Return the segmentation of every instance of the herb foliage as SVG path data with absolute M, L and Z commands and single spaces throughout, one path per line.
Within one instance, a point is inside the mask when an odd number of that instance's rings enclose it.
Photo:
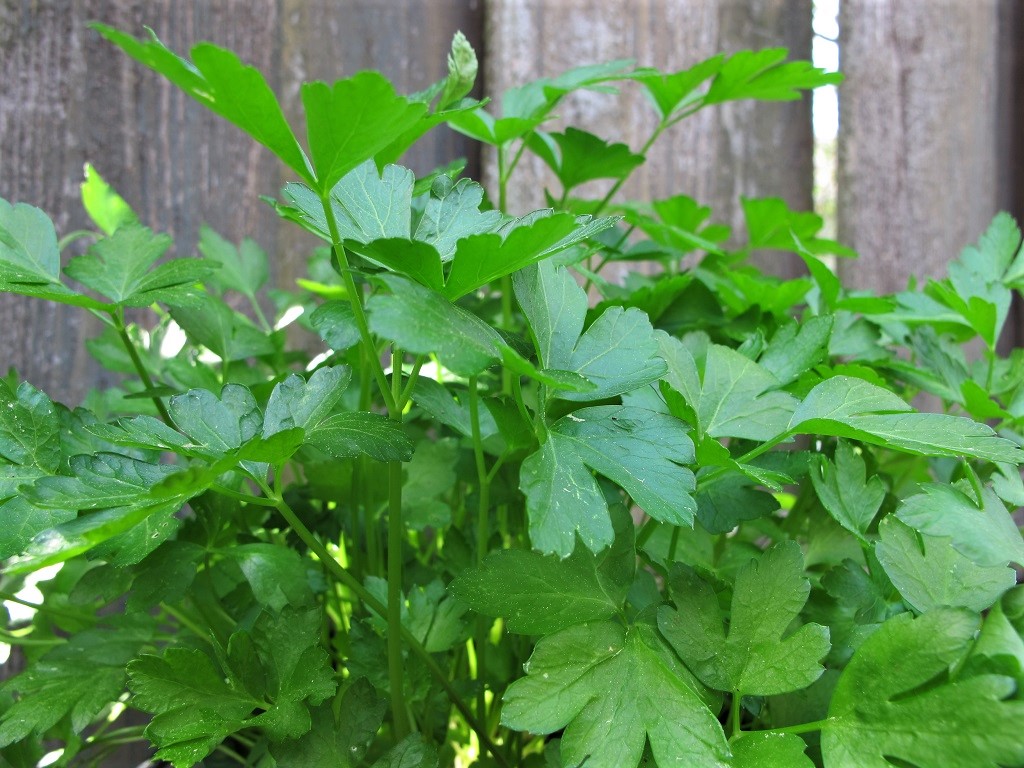
M 235 244 L 204 228 L 197 257 L 172 255 L 170 237 L 151 231 L 92 167 L 81 194 L 96 231 L 60 240 L 46 214 L 28 204 L 0 201 L 0 290 L 78 306 L 106 323 L 89 350 L 123 381 L 70 409 L 12 374 L 0 381 L 0 595 L 10 610 L 1 638 L 24 654 L 28 667 L 0 688 L 0 763 L 31 767 L 53 746 L 60 766 L 99 766 L 118 744 L 144 739 L 172 766 L 588 766 L 1024 766 L 1024 587 L 1016 585 L 1024 544 L 1012 511 L 1023 503 L 1024 354 L 995 351 L 1013 292 L 1024 289 L 1024 252 L 1016 223 L 1002 213 L 941 279 L 886 297 L 846 291 L 826 258 L 856 255 L 819 235 L 822 220 L 772 199 L 742 201 L 748 231 L 732 233 L 691 197 L 619 202 L 616 194 L 663 132 L 706 107 L 737 99 L 787 100 L 837 79 L 775 49 L 720 56 L 670 74 L 622 61 L 583 67 L 513 89 L 493 104 L 469 98 L 477 60 L 461 35 L 454 40 L 447 77 L 420 94 L 401 95 L 377 72 L 301 87 L 307 135 L 297 136 L 262 75 L 227 50 L 201 43 L 185 59 L 160 43 L 97 25 L 101 35 L 272 151 L 294 176 L 269 209 L 325 241 L 296 290 L 266 293 L 270 256 L 251 240 Z M 584 88 L 616 93 L 621 87 L 643 88 L 659 123 L 637 151 L 578 128 L 546 129 L 563 97 Z M 499 174 L 492 198 L 453 165 L 421 178 L 396 163 L 411 144 L 442 123 L 493 147 Z M 535 153 L 552 171 L 551 208 L 514 217 L 505 207 L 508 184 L 524 154 Z M 809 277 L 781 281 L 747 262 L 759 249 L 789 250 L 805 260 Z M 660 261 L 664 272 L 611 284 L 601 274 L 610 262 Z M 941 413 L 919 413 L 908 403 L 921 392 L 941 401 Z M 126 708 L 150 715 L 145 727 L 122 725 Z M 149 308 L 144 329 L 128 319 L 127 308 Z M 82 255 L 61 258 L 75 238 L 87 242 Z M 606 185 L 597 197 L 578 196 L 595 179 Z M 25 598 L 31 580 L 43 600 Z

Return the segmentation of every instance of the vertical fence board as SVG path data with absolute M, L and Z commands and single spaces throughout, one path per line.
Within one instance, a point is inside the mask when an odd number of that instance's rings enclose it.
M 444 74 L 451 35 L 460 27 L 479 48 L 483 8 L 477 0 L 350 0 L 346 2 L 283 0 L 187 0 L 44 0 L 32 3 L 0 2 L 0 197 L 38 206 L 52 216 L 61 234 L 87 225 L 77 194 L 84 161 L 89 161 L 128 200 L 148 226 L 174 235 L 178 253 L 192 253 L 200 224 L 207 222 L 231 240 L 253 237 L 271 252 L 274 283 L 287 287 L 301 270 L 310 241 L 298 238 L 259 201 L 259 194 L 275 195 L 286 178 L 268 151 L 85 28 L 94 19 L 140 35 L 147 24 L 174 50 L 185 53 L 195 43 L 206 39 L 237 51 L 242 59 L 263 71 L 301 134 L 298 87 L 301 78 L 337 79 L 363 68 L 382 69 L 402 91 L 416 91 Z M 14 296 L 0 296 L 0 328 L 6 329 L 0 371 L 13 365 L 23 377 L 63 401 L 76 404 L 90 387 L 110 381 L 84 350 L 83 342 L 100 328 L 80 311 Z M 474 152 L 468 141 L 451 132 L 438 131 L 410 156 L 417 171 Z
M 842 0 L 840 32 L 841 67 L 847 76 L 840 90 L 838 237 L 861 253 L 859 261 L 839 264 L 846 284 L 888 292 L 904 288 L 909 275 L 939 276 L 963 246 L 976 240 L 998 209 L 997 104 L 999 73 L 997 50 L 997 3 L 993 0 L 899 3 L 886 0 Z
M 794 57 L 809 58 L 811 39 L 811 0 L 551 0 L 490 0 L 487 13 L 488 91 L 492 94 L 541 76 L 554 76 L 573 66 L 625 57 L 668 71 L 679 71 L 721 51 L 786 46 Z M 648 155 L 648 161 L 623 188 L 622 197 L 649 199 L 685 193 L 712 207 L 718 220 L 742 228 L 739 196 L 779 196 L 800 210 L 810 209 L 812 201 L 812 141 L 809 100 L 779 104 L 738 103 L 708 109 L 688 119 L 662 136 Z M 565 121 L 638 149 L 656 127 L 656 116 L 638 89 L 626 85 L 620 97 L 597 93 L 574 93 L 558 111 Z M 515 172 L 509 192 L 509 208 L 518 213 L 544 206 L 543 185 L 553 181 L 540 162 L 530 160 Z M 803 272 L 798 259 L 771 257 L 764 266 L 781 275 Z M 484 172 L 493 181 L 493 162 Z

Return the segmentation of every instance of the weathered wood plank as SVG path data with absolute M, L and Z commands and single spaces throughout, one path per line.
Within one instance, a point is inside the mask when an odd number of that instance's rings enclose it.
M 931 276 L 941 274 L 963 246 L 976 240 L 999 208 L 998 183 L 1001 162 L 996 149 L 999 74 L 997 1 L 937 0 L 925 3 L 897 3 L 886 0 L 842 0 L 840 20 L 840 48 L 846 80 L 840 90 L 838 237 L 861 253 L 858 261 L 840 263 L 842 277 L 851 285 L 889 292 L 904 288 L 910 275 Z
M 559 0 L 490 0 L 488 7 L 488 91 L 493 94 L 539 76 L 553 76 L 570 67 L 625 57 L 669 71 L 681 70 L 719 52 L 783 45 L 796 57 L 809 59 L 811 40 L 811 0 Z M 780 104 L 737 103 L 702 111 L 663 136 L 648 155 L 648 161 L 622 190 L 621 197 L 648 199 L 684 193 L 712 206 L 718 220 L 742 229 L 739 197 L 779 196 L 801 211 L 812 208 L 812 141 L 809 100 Z M 626 87 L 621 98 L 589 93 L 573 95 L 559 111 L 566 121 L 638 149 L 656 127 L 656 117 L 637 88 Z M 544 180 L 551 180 L 540 162 L 526 162 L 513 178 L 509 201 L 513 213 L 543 206 Z M 781 275 L 803 272 L 798 259 L 771 257 L 765 266 Z

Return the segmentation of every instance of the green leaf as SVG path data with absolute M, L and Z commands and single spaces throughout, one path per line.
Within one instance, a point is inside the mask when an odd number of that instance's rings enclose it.
M 240 128 L 269 149 L 283 162 L 305 180 L 314 184 L 314 178 L 308 162 L 286 120 L 276 97 L 259 71 L 242 63 L 235 53 L 208 43 L 201 43 L 191 49 L 193 63 L 185 60 L 166 47 L 150 29 L 150 40 L 142 41 L 108 26 L 93 23 L 92 28 L 142 64 L 160 73 L 205 107 Z
M 343 351 L 352 347 L 360 342 L 360 334 L 351 304 L 346 300 L 332 300 L 326 302 L 313 311 L 309 319 L 312 327 L 333 351 Z
M 761 482 L 753 480 L 747 475 L 735 471 L 717 478 L 694 494 L 694 499 L 697 507 L 696 516 L 703 528 L 711 534 L 723 534 L 731 531 L 742 522 L 759 519 L 774 512 L 779 509 L 779 504 L 773 495 L 757 489 Z
M 190 767 L 204 758 L 227 736 L 240 728 L 253 711 L 265 703 L 234 685 L 202 650 L 180 647 L 169 647 L 160 656 L 142 655 L 127 666 L 134 703 L 141 710 L 156 713 L 146 729 L 146 736 L 159 747 L 155 757 L 169 761 L 177 768 Z
M 275 611 L 280 611 L 287 605 L 298 607 L 309 606 L 313 601 L 313 594 L 306 571 L 306 564 L 295 550 L 280 545 L 265 543 L 252 543 L 232 546 L 227 552 L 227 556 L 238 564 L 257 601 Z
M 980 507 L 979 503 L 954 486 L 934 484 L 922 485 L 922 492 L 903 500 L 896 513 L 901 521 L 926 535 L 951 538 L 953 548 L 980 566 L 1004 566 L 1009 563 L 1024 564 L 1024 541 L 1016 524 L 1003 503 L 990 488 L 983 489 Z
M 720 345 L 709 345 L 702 378 L 692 354 L 682 343 L 662 332 L 655 334 L 663 357 L 669 366 L 664 380 L 681 395 L 694 410 L 700 432 L 715 437 L 735 437 L 756 440 L 768 440 L 784 432 L 797 403 L 791 395 L 777 390 L 781 383 L 768 371 L 737 351 Z
M 331 190 L 338 181 L 350 171 L 372 157 L 423 118 L 427 110 L 426 105 L 396 94 L 393 85 L 378 72 L 363 71 L 350 78 L 339 80 L 330 86 L 322 82 L 307 82 L 302 85 L 301 94 L 307 121 L 307 133 L 311 156 L 316 170 L 318 188 L 323 192 Z
M 254 397 L 247 388 L 236 384 L 226 384 L 223 389 L 220 397 L 205 389 L 194 389 L 171 398 L 168 404 L 168 412 L 176 427 L 191 439 L 190 448 L 212 458 L 219 458 L 238 448 L 258 434 L 262 419 Z
M 542 368 L 566 370 L 574 347 L 583 330 L 588 304 L 586 294 L 565 268 L 557 268 L 549 262 L 542 262 L 535 266 L 524 269 L 513 276 L 513 284 L 516 297 L 529 323 Z
M 275 347 L 268 335 L 256 327 L 248 318 L 234 310 L 223 301 L 207 294 L 200 294 L 187 305 L 171 307 L 170 314 L 192 340 L 204 346 L 223 360 L 233 361 L 272 353 Z
M 5 690 L 18 694 L 16 700 L 8 705 L 0 718 L 0 747 L 26 739 L 43 740 L 50 728 L 66 717 L 74 733 L 81 733 L 107 705 L 118 700 L 124 691 L 126 679 L 125 666 L 153 636 L 155 622 L 150 616 L 136 615 L 131 617 L 107 617 L 113 628 L 92 628 L 77 632 L 66 643 L 58 645 L 37 659 L 21 674 L 5 682 Z
M 60 418 L 51 400 L 42 392 L 27 382 L 21 382 L 14 391 L 7 382 L 0 380 L 0 456 L 15 464 L 36 468 L 46 473 L 55 472 L 61 461 L 60 430 Z M 0 499 L 5 494 L 0 490 Z
M 21 496 L 14 496 L 0 502 L 0 559 L 10 558 L 23 552 L 38 535 L 76 518 L 77 510 L 71 509 L 51 509 L 35 506 Z M 28 483 L 42 476 L 38 471 L 28 471 L 14 475 L 12 471 L 23 468 L 5 466 L 0 466 L 0 484 L 12 481 L 18 485 L 23 482 Z M 9 491 L 2 491 L 0 497 L 6 495 Z
M 906 603 L 920 613 L 943 607 L 962 607 L 977 612 L 987 609 L 1005 592 L 1015 585 L 1014 569 L 1001 565 L 980 566 L 953 547 L 948 538 L 919 534 L 894 515 L 884 517 L 879 526 L 880 539 L 875 545 L 875 553 L 886 573 Z
M 200 228 L 199 250 L 208 261 L 220 267 L 207 278 L 207 283 L 219 287 L 221 291 L 234 290 L 254 300 L 259 289 L 266 283 L 269 277 L 269 266 L 267 254 L 253 239 L 245 238 L 237 247 L 225 239 L 210 227 L 205 225 Z
M 425 741 L 420 733 L 413 733 L 394 746 L 383 756 L 373 764 L 372 768 L 438 768 L 438 755 L 435 747 Z
M 429 527 L 439 529 L 446 527 L 451 523 L 452 510 L 445 497 L 457 483 L 456 466 L 462 456 L 456 438 L 445 437 L 435 440 L 424 439 L 417 444 L 411 460 L 406 467 L 407 476 L 403 488 L 402 499 L 403 519 L 412 529 L 421 530 Z
M 593 552 L 601 551 L 613 541 L 613 532 L 606 501 L 597 483 L 576 451 L 573 442 L 556 433 L 550 433 L 538 451 L 523 461 L 519 486 L 526 498 L 531 543 L 535 549 L 565 557 L 573 551 L 577 533 L 585 546 Z
M 365 455 L 378 461 L 408 461 L 412 456 L 413 444 L 399 423 L 380 414 L 364 412 L 341 412 L 327 417 L 306 431 L 306 443 L 315 447 L 336 458 L 349 458 Z
M 636 627 L 627 630 L 617 623 L 604 621 L 574 626 L 540 640 L 526 666 L 527 676 L 513 683 L 503 696 L 502 724 L 517 730 L 546 734 L 565 728 L 561 741 L 561 758 L 567 766 L 585 763 L 588 768 L 633 768 L 639 764 L 647 741 L 658 764 L 678 763 L 716 768 L 727 764 L 729 753 L 719 722 L 686 678 L 667 665 L 663 654 L 647 644 Z
M 725 58 L 724 54 L 719 54 L 688 69 L 666 74 L 654 69 L 639 69 L 632 77 L 643 85 L 647 94 L 654 104 L 660 116 L 664 119 L 669 118 L 678 108 L 696 102 L 698 97 L 692 94 L 700 85 L 718 74 L 724 64 Z
M 40 209 L 24 204 L 12 205 L 0 197 L 0 291 L 19 294 L 102 311 L 106 308 L 103 303 L 70 290 L 60 282 L 60 256 L 53 223 Z
M 444 295 L 453 301 L 499 278 L 516 272 L 583 241 L 614 224 L 615 219 L 608 217 L 594 218 L 563 213 L 550 214 L 545 211 L 513 221 L 511 230 L 503 229 L 504 237 L 499 233 L 474 234 L 462 239 L 457 243 L 456 250 L 444 289 Z
M 885 485 L 880 477 L 876 476 L 866 479 L 866 468 L 864 460 L 849 443 L 840 440 L 837 444 L 833 462 L 822 456 L 817 463 L 812 463 L 810 477 L 819 499 L 830 515 L 846 529 L 863 541 L 867 541 L 866 534 L 886 495 Z
M 867 639 L 847 665 L 835 689 L 822 732 L 822 750 L 827 768 L 888 768 L 896 761 L 921 768 L 993 768 L 1024 763 L 1024 744 L 1019 737 L 1024 727 L 1024 701 L 1005 701 L 1016 689 L 1012 679 L 991 675 L 949 678 L 949 670 L 968 654 L 980 624 L 976 616 L 962 610 L 940 608 L 913 619 L 907 613 L 892 618 Z
M 696 483 L 693 474 L 685 465 L 695 462 L 694 449 L 685 424 L 669 415 L 630 406 L 596 406 L 575 411 L 552 425 L 550 433 L 560 435 L 559 445 L 571 446 L 582 462 L 622 487 L 650 517 L 676 525 L 691 526 L 696 506 L 692 498 Z
M 711 84 L 703 100 L 706 105 L 741 99 L 755 99 L 765 101 L 799 100 L 802 90 L 807 90 L 830 84 L 839 84 L 844 77 L 838 72 L 827 72 L 805 61 L 784 62 L 789 52 L 784 48 L 772 48 L 759 51 L 740 51 L 727 59 Z
M 88 215 L 100 230 L 110 236 L 122 225 L 138 223 L 137 215 L 123 198 L 105 181 L 91 164 L 85 163 L 84 180 L 80 186 L 83 205 Z
M 615 539 L 612 546 L 595 555 L 584 547 L 576 547 L 569 558 L 561 559 L 525 550 L 501 550 L 491 553 L 480 567 L 464 570 L 450 586 L 451 593 L 483 615 L 505 618 L 508 631 L 526 634 L 550 634 L 573 625 L 596 620 L 612 618 L 619 614 L 635 573 L 636 565 L 632 519 L 621 509 L 613 517 Z
M 441 262 L 450 262 L 455 255 L 458 241 L 472 235 L 493 232 L 502 222 L 502 214 L 497 210 L 485 211 L 479 210 L 483 200 L 484 189 L 478 184 L 468 179 L 462 179 L 453 185 L 447 176 L 440 176 L 433 182 L 423 213 L 415 230 L 415 240 L 432 245 L 437 252 Z
M 573 625 L 615 617 L 621 610 L 622 596 L 609 594 L 602 585 L 592 555 L 588 558 L 579 547 L 573 557 L 565 560 L 525 550 L 502 550 L 491 553 L 478 568 L 463 571 L 450 587 L 452 594 L 486 616 L 505 617 L 508 631 L 524 634 L 550 634 Z
M 742 695 L 774 695 L 805 688 L 824 672 L 820 662 L 830 649 L 828 628 L 815 624 L 806 624 L 794 630 L 793 625 L 806 602 L 810 589 L 804 574 L 803 554 L 798 544 L 788 541 L 775 546 L 739 570 L 734 587 L 727 635 L 717 597 L 710 586 L 685 566 L 678 568 L 671 581 L 673 599 L 679 610 L 664 606 L 658 611 L 658 623 L 662 633 L 694 674 L 709 687 Z
M 387 701 L 378 697 L 372 685 L 364 678 L 359 678 L 346 688 L 341 697 L 337 718 L 330 706 L 324 705 L 311 710 L 312 728 L 307 734 L 296 740 L 283 741 L 271 745 L 271 753 L 281 766 L 292 765 L 310 768 L 354 768 L 361 765 L 368 747 L 376 735 L 387 708 Z
M 44 285 L 60 283 L 60 258 L 55 229 L 49 217 L 40 209 L 21 203 L 12 205 L 0 197 L 0 284 L 19 283 Z
M 72 476 L 51 476 L 38 478 L 31 487 L 24 490 L 26 498 L 43 508 L 87 510 L 108 508 L 129 504 L 149 495 L 153 486 L 177 471 L 174 465 L 153 464 L 126 456 L 110 453 L 102 453 L 95 455 L 75 455 L 68 461 Z
M 626 144 L 620 143 L 611 144 L 598 136 L 569 126 L 563 133 L 547 134 L 558 148 L 557 157 L 552 154 L 549 164 L 555 172 L 566 191 L 591 180 L 608 178 L 619 179 L 627 176 L 644 161 L 643 155 L 634 154 Z
M 262 434 L 267 437 L 287 429 L 296 428 L 310 429 L 320 423 L 329 415 L 347 387 L 351 379 L 351 369 L 346 366 L 320 367 L 306 380 L 296 374 L 291 374 L 275 386 L 268 401 L 263 419 Z
M 741 202 L 750 240 L 745 250 L 750 251 L 761 249 L 786 250 L 814 257 L 830 254 L 845 257 L 856 257 L 855 251 L 835 241 L 817 237 L 825 222 L 818 214 L 791 210 L 782 198 L 766 198 L 758 199 L 742 198 Z M 822 264 L 815 258 L 809 260 L 804 258 L 814 273 L 813 264 Z M 838 280 L 833 275 L 827 282 L 835 281 L 835 287 L 838 291 Z M 822 281 L 822 275 L 814 274 L 817 280 Z
M 781 327 L 773 336 L 768 346 L 757 362 L 776 378 L 784 386 L 794 381 L 802 374 L 825 359 L 834 321 L 831 315 L 812 317 L 801 323 L 790 323 Z
M 374 333 L 396 342 L 402 349 L 419 354 L 436 354 L 444 366 L 458 374 L 467 376 L 476 375 L 495 362 L 498 356 L 497 345 L 502 343 L 501 337 L 491 328 L 472 314 L 452 304 L 438 293 L 395 275 L 382 275 L 377 278 L 391 290 L 390 294 L 373 295 L 368 302 L 369 324 Z
M 197 291 L 195 285 L 215 269 L 214 263 L 204 259 L 174 259 L 154 268 L 155 262 L 162 257 L 173 241 L 166 235 L 156 235 L 139 223 L 121 225 L 114 234 L 93 244 L 85 255 L 72 259 L 65 270 L 66 274 L 121 306 L 142 307 L 158 302 L 174 305 L 191 303 Z
M 584 391 L 560 390 L 559 397 L 569 400 L 588 401 L 604 399 L 636 389 L 657 379 L 665 370 L 664 362 L 658 357 L 658 347 L 649 319 L 639 310 L 610 307 L 583 333 L 587 302 L 586 294 L 564 268 L 541 262 L 535 269 L 523 270 L 514 277 L 515 292 L 530 325 L 542 367 L 549 370 L 569 371 L 597 385 Z
M 1021 461 L 1021 450 L 1010 441 L 997 437 L 989 427 L 969 419 L 945 414 L 917 413 L 894 393 L 858 378 L 836 376 L 819 383 L 807 395 L 793 414 L 788 431 L 792 434 L 814 434 L 844 437 L 917 454 L 944 456 L 968 456 L 1017 464 Z
M 768 732 L 746 732 L 729 742 L 734 757 L 731 765 L 735 768 L 813 768 L 814 764 L 805 753 L 806 742 L 795 734 Z

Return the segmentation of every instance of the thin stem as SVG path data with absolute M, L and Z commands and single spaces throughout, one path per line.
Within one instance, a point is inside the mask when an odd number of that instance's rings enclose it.
M 208 637 L 209 633 L 203 629 L 191 619 L 180 611 L 162 602 L 160 607 L 162 611 L 173 618 L 181 625 L 185 627 L 198 637 L 205 639 Z
M 91 618 L 91 614 L 77 613 L 57 608 L 44 604 L 37 604 L 19 597 L 12 593 L 4 591 L 0 593 L 0 602 L 10 602 L 18 604 L 44 614 L 79 622 Z
M 822 730 L 824 726 L 828 724 L 828 720 L 821 720 L 808 723 L 784 727 L 767 729 L 759 732 L 769 733 L 792 734 L 802 734 Z
M 332 248 L 340 269 L 341 275 L 352 309 L 363 347 L 369 358 L 370 369 L 376 381 L 381 395 L 389 412 L 395 410 L 396 404 L 379 358 L 376 353 L 376 347 L 369 329 L 361 298 L 361 294 L 354 281 L 346 250 L 342 242 L 328 191 L 321 199 L 332 243 Z
M 396 739 L 401 740 L 410 733 L 409 717 L 404 695 L 404 664 L 402 654 L 402 642 L 403 572 L 404 526 L 402 512 L 402 489 L 403 483 L 401 462 L 392 461 L 388 463 L 389 489 L 387 574 L 388 594 L 387 619 L 388 625 L 388 662 L 392 712 Z M 399 424 L 402 420 L 402 410 L 397 404 L 401 398 L 402 384 L 401 379 L 402 353 L 396 345 L 392 351 L 391 397 L 395 407 L 389 408 L 389 418 Z
M 610 201 L 632 174 L 633 168 L 630 172 L 619 178 L 600 202 L 597 207 L 593 212 L 594 216 L 598 214 L 606 208 Z M 638 154 L 645 155 L 668 126 L 670 123 L 662 121 L 657 127 L 640 150 Z
M 490 481 L 483 449 L 479 413 L 478 378 L 472 375 L 469 379 L 469 405 L 472 439 L 478 482 L 478 511 L 476 531 L 476 547 L 477 565 L 482 566 L 489 536 L 489 501 Z M 477 713 L 480 720 L 486 723 L 487 719 L 486 685 L 485 680 L 486 673 L 485 664 L 489 625 L 486 619 L 482 616 L 477 619 L 475 639 L 475 647 L 477 659 L 477 678 L 479 686 L 477 705 Z
M 124 347 L 128 353 L 144 387 L 148 390 L 154 390 L 154 384 L 134 344 L 129 336 L 120 309 L 113 316 L 116 329 Z M 162 399 L 154 394 L 151 399 L 163 421 L 170 424 L 171 420 Z
M 741 697 L 739 692 L 734 691 L 731 698 L 729 720 L 732 737 L 736 737 L 740 733 L 741 709 Z
M 266 494 L 274 500 L 275 506 L 298 537 L 317 557 L 333 578 L 349 589 L 370 609 L 382 616 L 387 615 L 387 608 L 364 587 L 361 582 L 339 563 L 303 523 L 282 497 L 263 482 L 257 480 Z M 503 768 L 511 768 L 481 724 L 477 721 L 470 708 L 450 683 L 446 674 L 433 657 L 408 629 L 403 626 L 401 634 L 408 647 L 418 656 L 445 691 L 450 700 L 479 738 L 481 743 L 490 751 L 495 761 Z M 280 467 L 275 467 L 276 474 Z

